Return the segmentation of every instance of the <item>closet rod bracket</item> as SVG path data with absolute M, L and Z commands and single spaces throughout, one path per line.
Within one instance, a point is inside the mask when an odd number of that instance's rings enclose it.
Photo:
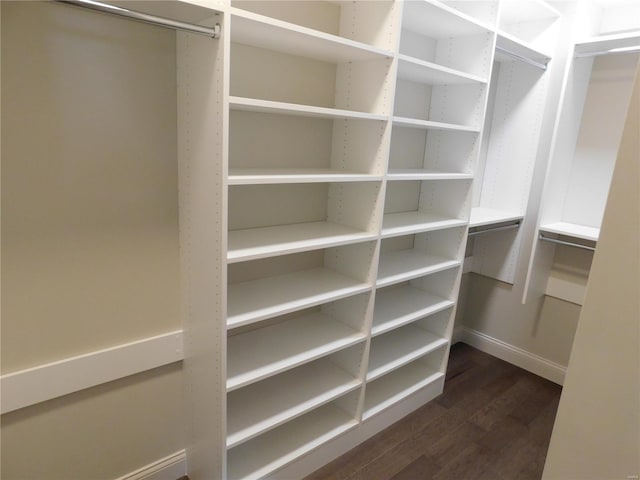
M 119 16 L 138 21 L 158 26 L 207 36 L 214 39 L 220 38 L 221 34 L 221 28 L 220 24 L 210 27 L 203 26 L 139 12 L 118 6 L 108 4 L 91 0 L 53 0 L 54 2 L 64 4 L 85 8 L 103 13 Z

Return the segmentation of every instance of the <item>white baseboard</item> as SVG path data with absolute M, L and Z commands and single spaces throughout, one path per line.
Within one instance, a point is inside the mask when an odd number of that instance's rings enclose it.
M 115 480 L 176 480 L 185 475 L 186 475 L 186 455 L 185 450 L 182 450 L 125 475 Z
M 526 370 L 549 380 L 560 385 L 563 385 L 566 373 L 566 367 L 520 348 L 489 336 L 481 332 L 462 326 L 455 328 L 452 344 L 456 341 L 460 341 Z

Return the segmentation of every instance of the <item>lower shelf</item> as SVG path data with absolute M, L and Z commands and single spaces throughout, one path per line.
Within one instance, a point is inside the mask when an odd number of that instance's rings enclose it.
M 389 214 L 385 214 L 383 218 L 382 237 L 386 237 L 402 235 L 430 231 L 459 226 L 464 226 L 468 223 L 463 220 L 455 218 L 449 218 L 422 212 L 414 211 L 416 212 L 405 212 Z
M 591 241 L 597 241 L 600 233 L 600 229 L 596 227 L 592 227 L 570 223 L 564 222 L 558 222 L 554 223 L 546 224 L 540 226 L 539 229 L 544 232 L 557 234 L 572 237 L 579 239 Z
M 228 478 L 235 480 L 249 480 L 262 478 L 302 456 L 335 437 L 349 430 L 357 425 L 357 421 L 334 404 L 328 404 L 317 409 L 228 451 Z
M 434 368 L 430 368 L 425 362 L 419 361 L 415 361 L 393 372 L 367 384 L 365 395 L 365 401 L 363 419 L 367 419 L 422 389 L 437 382 L 444 383 L 444 374 Z
M 423 253 L 414 249 L 408 249 L 399 251 L 386 252 L 380 255 L 378 274 L 378 278 L 376 284 L 379 287 L 385 286 L 433 273 L 460 265 L 459 261 Z
M 228 394 L 227 448 L 231 448 L 278 426 L 359 387 L 361 382 L 328 360 L 323 359 Z

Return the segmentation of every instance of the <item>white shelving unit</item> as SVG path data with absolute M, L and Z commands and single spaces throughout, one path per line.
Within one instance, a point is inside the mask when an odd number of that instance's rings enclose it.
M 523 301 L 547 294 L 580 302 L 581 295 L 557 290 L 551 280 L 554 258 L 557 252 L 567 258 L 567 248 L 576 247 L 582 250 L 592 250 L 596 247 L 605 206 L 639 59 L 637 48 L 640 44 L 640 24 L 634 4 L 606 7 L 584 6 L 575 17 L 576 30 L 573 55 L 568 57 L 559 111 L 555 124 L 555 139 L 545 182 L 538 220 L 537 240 L 529 264 Z M 570 257 L 585 264 L 576 265 L 575 269 L 589 271 L 591 253 Z M 584 285 L 572 289 L 584 292 Z
M 495 55 L 491 78 L 489 107 L 487 113 L 481 156 L 475 172 L 473 203 L 469 225 L 472 234 L 466 270 L 514 284 L 523 238 L 521 226 L 526 214 L 544 121 L 546 108 L 551 111 L 556 107 L 547 100 L 550 81 L 555 71 L 546 71 L 556 43 L 560 13 L 542 0 L 506 1 L 500 3 Z

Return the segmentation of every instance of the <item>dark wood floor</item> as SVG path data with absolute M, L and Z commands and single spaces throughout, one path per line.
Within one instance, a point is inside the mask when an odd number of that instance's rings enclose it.
M 528 480 L 541 479 L 544 463 L 561 391 L 559 386 L 463 344 L 456 344 L 452 348 L 443 395 L 309 476 L 305 480 Z

